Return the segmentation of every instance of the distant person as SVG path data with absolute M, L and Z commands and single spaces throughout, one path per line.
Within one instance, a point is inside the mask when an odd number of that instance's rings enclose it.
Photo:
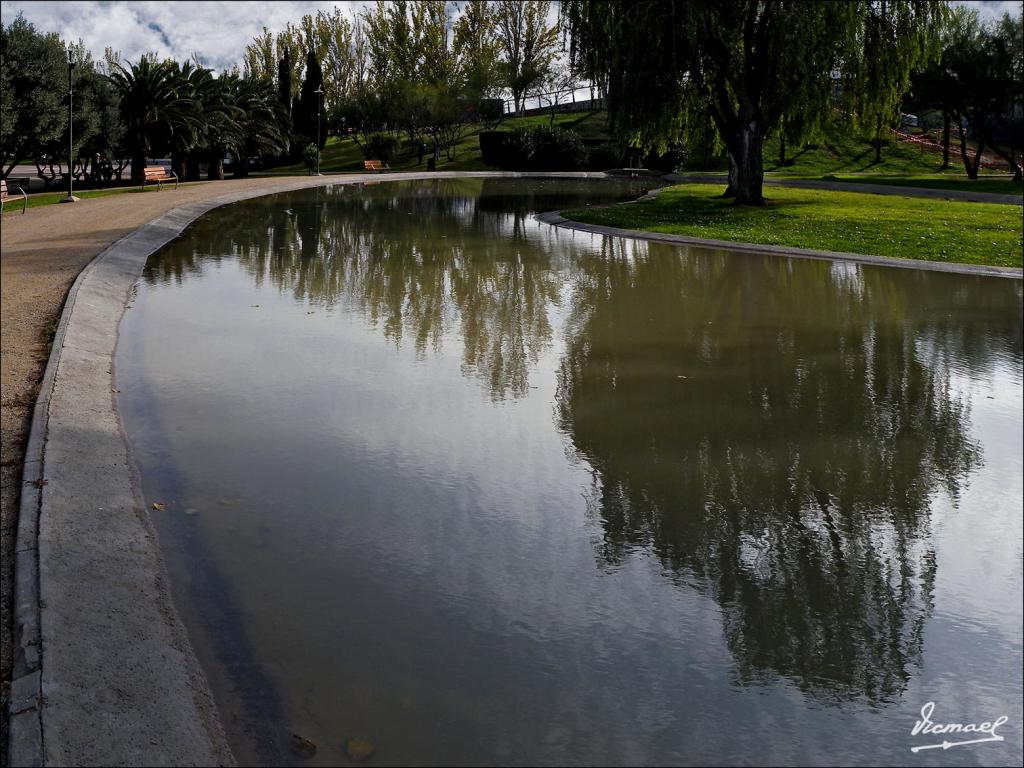
M 422 164 L 427 148 L 425 143 L 421 140 L 418 145 L 418 165 Z

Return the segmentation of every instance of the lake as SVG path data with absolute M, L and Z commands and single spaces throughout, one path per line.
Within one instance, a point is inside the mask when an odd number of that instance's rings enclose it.
M 374 764 L 1019 764 L 1022 756 L 1022 495 L 1022 281 L 636 242 L 551 227 L 532 218 L 536 212 L 634 199 L 650 181 L 480 178 L 340 185 L 251 200 L 212 211 L 150 259 L 121 326 L 115 366 L 120 414 L 151 506 L 178 607 L 208 677 L 239 763 L 339 764 L 372 747 Z M 1006 715 L 1002 741 L 910 752 L 950 737 L 910 733 L 928 701 L 936 722 L 982 723 Z

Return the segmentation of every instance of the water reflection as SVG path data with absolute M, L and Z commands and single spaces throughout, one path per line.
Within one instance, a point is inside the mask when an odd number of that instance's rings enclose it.
M 254 229 L 248 217 L 238 216 L 196 226 L 189 234 L 193 248 L 176 248 L 148 265 L 144 276 L 149 282 L 179 280 L 225 258 L 237 259 L 261 287 L 266 281 L 298 300 L 332 308 L 344 299 L 355 306 L 396 345 L 408 338 L 420 353 L 439 344 L 446 333 L 457 332 L 463 342 L 463 362 L 466 372 L 485 381 L 493 398 L 520 397 L 528 390 L 529 369 L 551 342 L 550 310 L 559 305 L 560 278 L 555 268 L 565 261 L 536 232 L 538 223 L 528 221 L 530 213 L 586 200 L 598 203 L 640 192 L 644 187 L 616 184 L 601 194 L 601 182 L 546 181 L 523 195 L 523 187 L 502 179 L 442 179 L 429 184 L 338 187 L 317 190 L 301 199 L 281 197 L 258 203 L 266 225 Z
M 786 260 L 738 258 L 729 254 L 689 255 L 676 249 L 607 240 L 600 257 L 577 261 L 567 346 L 559 374 L 558 415 L 576 453 L 594 469 L 590 509 L 604 531 L 598 555 L 612 569 L 637 549 L 655 551 L 673 577 L 692 579 L 712 592 L 722 607 L 727 641 L 743 681 L 786 676 L 819 695 L 887 700 L 900 693 L 921 655 L 922 628 L 931 610 L 936 567 L 929 529 L 929 501 L 939 489 L 955 497 L 982 454 L 970 437 L 967 407 L 951 390 L 948 368 L 918 351 L 918 339 L 925 335 L 939 348 L 952 330 L 948 316 L 930 316 L 927 305 L 984 306 L 993 286 L 978 284 L 980 296 L 971 296 L 970 281 L 945 281 L 953 295 L 936 294 L 944 279 L 929 275 L 930 301 L 918 307 L 914 274 L 902 280 L 890 270 L 850 269 L 824 262 L 804 263 L 796 270 Z M 1009 322 L 999 334 L 971 333 L 970 323 L 956 326 L 978 360 L 990 359 L 992 343 L 1019 350 L 1020 322 Z M 1011 300 L 1019 284 L 1005 281 Z
M 620 197 L 621 185 L 596 192 L 591 182 L 440 181 L 319 190 L 255 201 L 209 216 L 151 262 L 125 339 L 164 342 L 136 373 L 153 388 L 135 407 L 160 414 L 166 426 L 151 429 L 186 470 L 160 492 L 204 511 L 169 524 L 202 527 L 203 568 L 221 568 L 237 595 L 256 661 L 269 669 L 289 717 L 321 742 L 324 760 L 340 759 L 337 725 L 379 735 L 393 762 L 734 762 L 762 749 L 767 762 L 809 762 L 868 755 L 880 763 L 907 750 L 899 710 L 937 686 L 950 658 L 971 667 L 970 703 L 1020 687 L 980 678 L 996 656 L 1019 660 L 1019 613 L 965 610 L 966 620 L 991 630 L 991 652 L 972 661 L 974 639 L 936 656 L 934 628 L 949 620 L 951 558 L 939 532 L 943 512 L 963 498 L 993 500 L 994 514 L 963 508 L 961 523 L 1011 532 L 997 476 L 1019 470 L 1019 449 L 992 427 L 993 414 L 1020 419 L 1021 282 L 672 248 L 561 231 L 532 221 L 530 212 Z M 823 750 L 778 735 L 775 717 L 816 736 Z M 969 595 L 981 581 L 961 570 L 953 591 Z M 894 702 L 887 715 L 892 734 L 878 738 L 876 713 Z M 302 626 L 304 659 L 293 659 L 293 626 Z M 1019 563 L 1001 558 L 1011 586 L 1019 583 Z M 973 542 L 961 550 L 973 568 L 981 549 Z M 163 453 L 143 473 L 165 474 Z M 213 345 L 208 328 L 225 327 Z

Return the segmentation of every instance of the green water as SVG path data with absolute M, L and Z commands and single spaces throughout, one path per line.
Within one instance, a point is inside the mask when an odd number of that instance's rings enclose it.
M 210 681 L 239 761 L 348 764 L 344 743 L 353 736 L 373 743 L 373 764 L 1019 764 L 1022 756 L 1022 282 L 649 244 L 556 229 L 535 221 L 533 212 L 634 198 L 644 189 L 633 181 L 472 179 L 334 187 L 251 201 L 212 212 L 150 261 L 122 327 L 116 362 L 119 405 L 149 501 L 167 504 L 155 517 L 178 605 Z M 910 753 L 944 738 L 910 733 L 929 700 L 937 722 L 982 723 L 1006 714 L 1002 741 Z M 294 754 L 292 733 L 316 743 L 312 758 Z

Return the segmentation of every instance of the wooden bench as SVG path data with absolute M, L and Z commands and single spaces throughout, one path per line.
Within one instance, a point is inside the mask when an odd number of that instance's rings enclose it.
M 380 172 L 383 170 L 389 170 L 389 166 L 386 164 L 382 164 L 381 160 L 364 160 L 364 170 L 367 171 Z
M 164 166 L 147 166 L 144 171 L 144 177 L 143 188 L 146 183 L 156 183 L 159 191 L 163 182 L 174 180 L 176 190 L 179 182 L 176 174 L 170 171 Z
M 9 193 L 8 184 L 6 179 L 0 181 L 0 212 L 2 212 L 3 206 L 4 203 L 14 198 Z M 19 186 L 17 189 L 23 199 L 23 214 L 26 213 L 28 197 L 23 188 Z

